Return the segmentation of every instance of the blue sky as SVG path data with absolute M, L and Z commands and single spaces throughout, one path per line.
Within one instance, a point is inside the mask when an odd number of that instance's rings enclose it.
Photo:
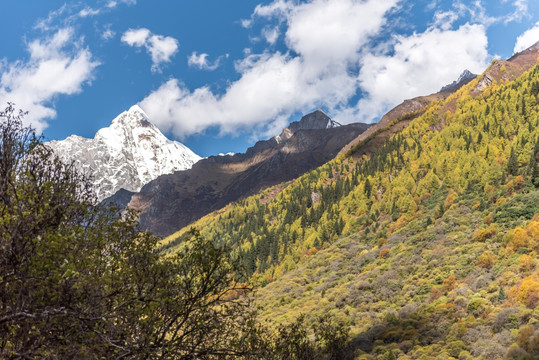
M 91 137 L 121 112 L 138 103 L 168 137 L 182 142 L 202 156 L 230 152 L 243 152 L 256 141 L 276 134 L 291 121 L 298 120 L 302 115 L 320 107 L 340 123 L 377 121 L 385 112 L 405 99 L 434 92 L 457 77 L 465 68 L 479 74 L 496 57 L 506 58 L 539 40 L 539 0 L 323 0 L 301 1 L 290 0 L 258 1 L 230 0 L 96 0 L 92 1 L 19 0 L 0 2 L 0 35 L 0 103 L 11 101 L 30 112 L 26 120 L 48 139 L 62 139 L 72 134 Z

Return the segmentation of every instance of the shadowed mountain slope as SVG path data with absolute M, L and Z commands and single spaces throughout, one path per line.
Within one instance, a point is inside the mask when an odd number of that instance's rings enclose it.
M 267 187 L 291 180 L 312 169 L 321 165 L 334 158 L 342 147 L 368 128 L 367 124 L 353 124 L 340 126 L 320 110 L 304 116 L 299 122 L 294 122 L 279 135 L 268 140 L 258 142 L 244 154 L 238 154 L 222 156 L 212 156 L 198 162 L 191 169 L 160 177 L 143 187 L 140 192 L 132 195 L 124 191 L 108 199 L 123 205 L 128 201 L 128 207 L 141 212 L 140 223 L 142 227 L 162 236 L 167 235 L 187 225 L 193 221 L 240 198 L 251 195 Z

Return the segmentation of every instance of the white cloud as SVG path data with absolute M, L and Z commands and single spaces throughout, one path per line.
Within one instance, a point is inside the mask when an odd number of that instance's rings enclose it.
M 279 31 L 278 27 L 265 27 L 262 31 L 263 36 L 269 44 L 274 45 L 277 40 L 279 36 Z
M 123 34 L 121 40 L 131 46 L 140 47 L 145 45 L 151 33 L 148 29 L 144 28 L 138 29 L 130 29 Z
M 327 107 L 337 120 L 343 123 L 359 121 L 371 122 L 405 99 L 436 92 L 443 86 L 455 80 L 465 68 L 476 73 L 481 73 L 488 64 L 486 25 L 466 23 L 455 29 L 454 22 L 463 14 L 474 13 L 481 22 L 490 23 L 495 20 L 487 15 L 478 0 L 461 10 L 457 1 L 454 11 L 436 12 L 431 26 L 421 33 L 392 37 L 388 41 L 372 43 L 372 39 L 385 28 L 388 14 L 399 5 L 400 1 L 316 0 L 306 3 L 276 0 L 268 5 L 256 7 L 250 21 L 279 18 L 278 28 L 283 30 L 284 41 L 289 50 L 285 53 L 265 51 L 259 55 L 245 50 L 245 59 L 235 62 L 235 69 L 241 76 L 222 93 L 212 92 L 208 86 L 192 90 L 176 79 L 170 79 L 139 103 L 162 130 L 171 131 L 180 138 L 201 132 L 210 127 L 218 127 L 223 134 L 244 131 L 268 134 L 277 132 L 295 112 L 305 112 L 321 106 Z M 190 60 L 192 66 L 204 66 L 207 62 L 207 54 L 192 53 Z M 349 104 L 359 91 L 363 97 L 355 104 Z
M 107 41 L 115 37 L 116 36 L 116 32 L 111 29 L 112 24 L 109 24 L 105 25 L 104 29 L 101 34 L 101 38 L 106 41 Z
M 513 0 L 511 5 L 515 8 L 513 12 L 507 11 L 504 15 L 494 16 L 489 15 L 487 10 L 483 5 L 483 1 L 479 0 L 467 1 L 459 0 L 455 0 L 453 6 L 458 12 L 459 15 L 469 14 L 470 20 L 474 23 L 478 23 L 488 27 L 498 23 L 502 23 L 507 24 L 516 21 L 520 21 L 526 17 L 530 17 L 528 10 L 528 4 L 529 0 Z M 502 3 L 507 3 L 511 0 L 501 0 Z
M 519 21 L 523 18 L 527 16 L 529 16 L 528 11 L 528 0 L 514 0 L 513 5 L 515 8 L 514 12 L 507 15 L 505 19 L 504 18 L 504 23 L 506 24 L 513 21 Z
M 535 44 L 539 39 L 539 21 L 534 26 L 526 31 L 517 38 L 516 43 L 514 47 L 514 53 L 516 53 L 524 50 Z
M 82 18 L 98 15 L 101 11 L 100 9 L 93 9 L 89 7 L 85 7 L 85 8 L 79 11 L 78 16 Z
M 40 19 L 36 22 L 35 28 L 44 31 L 51 30 L 52 26 L 52 23 L 58 18 L 62 16 L 67 12 L 69 11 L 68 6 L 65 2 L 61 7 L 56 10 L 52 11 L 49 12 L 46 18 Z
M 443 30 L 448 30 L 452 29 L 453 25 L 454 22 L 459 19 L 459 15 L 456 12 L 452 11 L 437 11 L 434 16 L 434 25 L 432 26 L 439 28 Z
M 111 8 L 115 8 L 120 3 L 124 3 L 128 5 L 136 5 L 136 0 L 117 0 L 119 1 L 113 0 L 109 0 L 106 6 L 106 7 Z
M 358 51 L 365 45 L 371 36 L 377 34 L 385 21 L 385 14 L 396 5 L 398 1 L 372 1 L 334 0 L 320 0 L 296 6 L 289 14 L 289 26 L 285 36 L 289 48 L 302 55 L 310 66 L 320 69 L 330 66 L 342 66 L 357 58 Z
M 468 69 L 475 73 L 481 73 L 488 64 L 489 57 L 487 49 L 488 41 L 485 27 L 481 25 L 475 25 L 465 24 L 455 30 L 445 30 L 437 28 L 430 28 L 423 33 L 415 33 L 408 37 L 396 36 L 393 51 L 388 54 L 368 54 L 361 61 L 361 69 L 358 77 L 359 85 L 366 96 L 362 98 L 354 109 L 345 109 L 336 119 L 344 122 L 359 121 L 370 122 L 407 98 L 411 98 L 436 92 L 443 86 L 457 79 L 464 69 Z
M 145 47 L 146 51 L 150 54 L 152 61 L 152 71 L 160 71 L 160 65 L 171 61 L 172 56 L 174 56 L 178 50 L 178 41 L 172 37 L 153 34 L 147 28 L 141 28 L 139 29 L 129 29 L 123 34 L 121 40 L 127 44 L 136 47 Z
M 191 67 L 195 67 L 202 70 L 207 70 L 212 71 L 218 68 L 220 64 L 221 57 L 217 58 L 212 64 L 208 59 L 209 54 L 205 53 L 197 54 L 197 52 L 193 52 L 188 58 L 188 65 Z
M 275 16 L 279 17 L 286 18 L 291 11 L 295 9 L 296 5 L 293 1 L 283 0 L 276 0 L 271 3 L 267 5 L 257 5 L 253 13 L 253 17 L 257 16 L 262 17 L 275 17 Z
M 480 0 L 467 1 L 463 2 L 462 0 L 457 0 L 453 3 L 453 7 L 458 11 L 459 15 L 469 14 L 470 18 L 473 23 L 478 23 L 488 27 L 503 20 L 505 16 L 496 17 L 490 16 Z
M 69 95 L 81 92 L 84 84 L 91 81 L 95 68 L 100 64 L 93 59 L 89 50 L 80 46 L 79 40 L 74 38 L 74 31 L 70 28 L 59 29 L 51 38 L 31 41 L 28 45 L 30 57 L 27 62 L 19 61 L 8 64 L 4 61 L 4 65 L 1 69 L 0 86 L 0 103 L 13 102 L 20 108 L 29 111 L 29 116 L 24 119 L 41 133 L 47 126 L 47 120 L 55 118 L 56 114 L 52 102 L 59 95 Z M 74 48 L 68 49 L 71 44 L 75 44 Z
M 275 132 L 283 126 L 290 115 L 298 111 L 308 111 L 323 104 L 330 108 L 344 106 L 357 91 L 357 78 L 349 68 L 357 66 L 360 52 L 371 36 L 377 34 L 385 23 L 385 15 L 397 4 L 399 0 L 371 0 L 367 1 L 347 0 L 320 0 L 299 4 L 278 0 L 269 5 L 256 7 L 253 17 L 282 17 L 288 26 L 284 36 L 286 45 L 296 54 L 278 52 L 257 54 L 246 53 L 246 57 L 235 64 L 236 71 L 240 74 L 240 78 L 229 85 L 224 94 L 215 94 L 207 87 L 190 90 L 177 79 L 171 79 L 146 97 L 140 104 L 156 124 L 165 131 L 170 130 L 179 138 L 203 131 L 212 126 L 218 126 L 222 133 L 232 133 L 243 130 L 261 133 Z

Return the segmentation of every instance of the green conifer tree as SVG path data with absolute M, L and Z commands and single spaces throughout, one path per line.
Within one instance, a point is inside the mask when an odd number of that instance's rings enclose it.
M 508 174 L 513 175 L 517 175 L 518 173 L 518 159 L 513 147 L 512 146 L 511 150 L 507 165 L 507 170 Z

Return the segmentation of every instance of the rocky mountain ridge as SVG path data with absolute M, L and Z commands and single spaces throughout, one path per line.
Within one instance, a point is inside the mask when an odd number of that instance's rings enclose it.
M 258 142 L 244 153 L 220 156 L 211 156 L 196 163 L 191 169 L 160 177 L 146 185 L 137 193 L 119 192 L 108 200 L 141 212 L 140 223 L 143 229 L 148 229 L 159 235 L 164 236 L 173 232 L 206 214 L 222 207 L 231 202 L 253 194 L 267 187 L 291 180 L 335 157 L 342 147 L 370 126 L 365 124 L 354 124 L 339 126 L 320 110 L 304 116 L 299 122 L 293 123 L 277 137 Z

